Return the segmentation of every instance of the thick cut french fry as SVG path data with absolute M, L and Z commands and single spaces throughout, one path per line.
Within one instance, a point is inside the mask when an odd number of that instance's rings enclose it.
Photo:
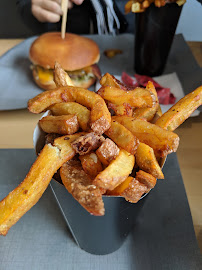
M 96 186 L 100 187 L 105 189 L 112 190 L 117 186 L 123 182 L 129 175 L 131 173 L 134 166 L 135 161 L 135 157 L 123 149 L 121 149 L 118 156 L 117 155 L 116 159 L 111 162 L 108 167 L 107 167 L 101 172 L 97 175 L 93 182 Z
M 168 130 L 173 131 L 187 119 L 192 113 L 195 110 L 201 105 L 202 105 L 202 86 L 200 86 L 194 91 L 190 93 L 181 99 L 166 112 L 157 120 L 155 124 L 160 127 Z
M 108 73 L 107 73 L 101 78 L 100 83 L 100 85 L 103 86 L 110 86 L 122 89 L 127 90 L 125 85 L 122 83 L 112 75 Z
M 90 110 L 83 106 L 78 103 L 74 102 L 68 102 L 64 103 L 61 103 L 55 104 L 49 107 L 50 110 L 53 115 L 57 116 L 62 115 L 66 115 L 71 114 L 76 115 L 78 119 L 79 125 L 83 131 L 88 131 L 90 128 Z
M 68 134 L 73 134 L 77 132 L 79 128 L 79 125 L 78 120 L 76 115 L 66 115 L 56 116 L 48 115 L 39 120 L 39 124 L 43 131 L 47 133 L 53 133 L 65 135 Z
M 106 138 L 104 142 L 101 145 L 96 151 L 96 153 L 99 159 L 103 165 L 108 166 L 111 161 L 115 159 L 118 155 L 120 150 L 114 142 L 108 138 Z
M 127 91 L 114 87 L 108 86 L 104 86 L 106 87 L 101 87 L 98 92 L 99 95 L 104 99 L 114 104 L 121 105 L 124 103 L 126 103 L 133 107 L 137 108 L 144 107 L 152 107 L 154 104 L 156 99 L 154 95 L 146 89 L 138 87 L 133 90 Z
M 74 140 L 81 134 L 74 135 L 68 135 L 69 140 L 67 140 L 67 135 L 56 139 L 53 146 L 50 144 L 46 144 L 36 160 L 32 166 L 29 172 L 23 182 L 16 188 L 5 197 L 0 203 L 0 234 L 6 235 L 8 231 L 29 209 L 36 204 L 46 189 L 54 174 L 62 165 L 65 162 L 72 158 L 75 154 L 74 148 L 73 150 L 70 143 Z
M 152 93 L 156 99 L 156 101 L 153 107 L 149 108 L 138 108 L 134 110 L 132 116 L 137 119 L 146 119 L 147 121 L 151 121 L 156 113 L 159 107 L 159 105 L 157 93 L 155 88 L 152 82 L 148 81 L 148 82 L 145 89 Z
M 134 178 L 130 176 L 127 179 L 113 190 L 109 191 L 107 191 L 107 195 L 120 196 L 124 197 L 127 201 L 129 201 L 133 203 L 137 203 L 139 201 L 143 194 L 147 193 L 148 189 L 147 185 L 144 184 L 139 182 L 139 181 Z
M 164 179 L 164 176 L 155 156 L 153 149 L 149 146 L 143 143 L 140 143 L 138 146 L 135 156 L 136 158 L 136 163 L 140 169 L 150 174 L 156 178 L 160 179 Z
M 92 152 L 85 155 L 79 156 L 79 158 L 81 162 L 82 167 L 86 174 L 90 176 L 90 177 L 94 179 L 98 174 L 98 173 L 102 171 L 103 169 L 101 162 L 96 154 L 97 153 Z
M 125 150 L 133 155 L 135 154 L 139 143 L 139 141 L 136 136 L 135 136 L 126 128 L 121 124 L 118 122 L 112 119 L 111 126 L 105 133 L 108 137 L 114 141 L 119 147 L 125 149 Z
M 105 190 L 99 188 L 92 184 L 92 181 L 82 168 L 81 163 L 77 160 L 71 160 L 66 163 L 64 163 L 60 170 L 60 175 L 63 183 L 66 188 L 73 197 L 90 213 L 97 216 L 101 216 L 104 215 L 105 210 L 104 209 L 104 204 L 102 199 L 102 195 L 104 191 Z
M 56 103 L 74 101 L 91 109 L 91 124 L 90 122 L 91 127 L 96 133 L 101 134 L 109 128 L 111 124 L 111 116 L 109 111 L 104 101 L 101 96 L 89 90 L 77 87 L 69 86 L 62 87 L 52 90 L 43 92 L 32 99 L 28 100 L 28 110 L 34 113 L 39 113 L 43 111 L 52 105 Z
M 141 170 L 140 169 L 137 173 L 136 171 L 136 178 L 135 176 L 136 180 L 137 180 L 141 183 L 146 185 L 148 187 L 148 191 L 147 192 L 155 186 L 157 181 L 155 177 L 154 177 L 150 174 Z
M 53 74 L 53 78 L 56 85 L 56 87 L 65 86 L 70 85 L 68 86 L 72 86 L 74 85 L 71 79 L 65 70 L 63 70 L 61 66 L 57 61 L 54 66 Z
M 139 140 L 139 141 L 144 143 L 148 145 L 152 148 L 154 149 L 155 155 L 162 157 L 166 156 L 168 154 L 177 150 L 179 143 L 179 139 L 178 135 L 170 131 L 165 130 L 161 128 L 156 125 L 143 120 L 135 119 L 133 117 L 123 116 L 113 116 L 112 119 L 117 121 L 123 125 L 133 133 Z

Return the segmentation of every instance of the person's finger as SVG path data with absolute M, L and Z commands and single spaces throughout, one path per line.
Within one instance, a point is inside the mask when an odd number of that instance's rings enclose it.
M 84 0 L 72 0 L 73 3 L 77 5 L 81 5 L 82 4 Z
M 61 15 L 62 15 L 62 11 L 60 3 L 59 5 L 56 1 L 49 0 L 45 0 L 47 1 L 42 1 L 40 7 L 41 5 L 41 8 L 56 14 Z
M 32 5 L 32 14 L 35 16 L 38 21 L 43 22 L 48 22 L 55 23 L 59 21 L 60 19 L 60 15 L 49 11 L 42 8 L 36 5 Z

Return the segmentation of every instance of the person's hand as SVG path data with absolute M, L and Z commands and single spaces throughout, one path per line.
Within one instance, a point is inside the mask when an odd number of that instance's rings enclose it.
M 62 14 L 61 4 L 61 0 L 32 0 L 32 5 L 31 7 L 32 13 L 36 18 L 38 21 L 43 22 L 48 22 L 55 23 L 59 21 Z M 78 5 L 82 4 L 84 0 L 69 0 L 68 4 L 68 8 L 72 8 L 73 4 L 77 4 Z

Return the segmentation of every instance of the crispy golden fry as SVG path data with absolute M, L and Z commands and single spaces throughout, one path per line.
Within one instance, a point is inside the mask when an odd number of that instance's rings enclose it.
M 16 188 L 5 197 L 0 203 L 0 234 L 6 235 L 8 231 L 29 209 L 36 204 L 46 189 L 54 174 L 62 165 L 62 164 L 70 159 L 75 155 L 75 151 L 72 149 L 71 144 L 72 140 L 75 140 L 80 134 L 74 135 L 69 135 L 69 140 L 66 140 L 67 136 L 60 137 L 55 140 L 54 147 L 50 144 L 46 144 L 38 157 L 32 166 L 29 172 L 23 182 Z
M 63 115 L 67 115 L 72 114 L 77 116 L 79 124 L 83 131 L 88 131 L 90 128 L 90 112 L 87 108 L 83 106 L 78 103 L 74 102 L 69 102 L 65 103 L 61 103 L 55 104 L 49 107 L 50 110 L 52 114 L 56 116 Z
M 112 190 L 117 186 L 120 184 L 128 177 L 132 170 L 134 166 L 135 161 L 135 157 L 123 149 L 121 149 L 118 156 L 117 155 L 116 159 L 111 162 L 108 167 L 107 167 L 101 172 L 97 175 L 93 182 L 93 184 L 97 186 L 105 189 Z
M 135 156 L 136 158 L 136 163 L 140 169 L 150 174 L 156 178 L 160 179 L 164 179 L 164 176 L 160 167 L 155 156 L 153 149 L 149 146 L 143 143 L 140 143 L 138 146 Z
M 56 62 L 54 67 L 53 74 L 53 78 L 56 85 L 56 87 L 67 86 L 67 85 L 72 86 L 74 85 L 71 79 L 67 73 L 67 71 L 66 73 L 58 62 Z
M 79 125 L 78 120 L 76 115 L 66 115 L 56 116 L 48 115 L 39 120 L 39 124 L 43 131 L 47 133 L 55 133 L 64 135 L 69 134 L 73 134 L 77 132 L 79 128 Z
M 90 176 L 90 177 L 94 179 L 97 175 L 97 174 L 103 170 L 101 162 L 96 154 L 97 153 L 92 152 L 85 155 L 79 156 L 79 158 L 81 162 L 82 167 L 85 173 Z
M 108 73 L 107 73 L 103 76 L 102 77 L 100 81 L 100 85 L 103 86 L 110 86 L 122 89 L 125 88 L 124 84 L 123 84 L 117 79 L 112 75 Z
M 147 121 L 151 121 L 156 113 L 159 107 L 159 105 L 157 93 L 155 88 L 152 82 L 148 81 L 146 88 L 146 90 L 147 90 L 153 94 L 156 99 L 156 101 L 153 107 L 149 108 L 138 108 L 134 110 L 132 116 L 137 119 L 146 119 Z
M 43 111 L 52 105 L 56 103 L 75 101 L 82 105 L 86 106 L 86 107 L 91 109 L 91 121 L 90 125 L 93 130 L 98 133 L 101 134 L 110 127 L 111 123 L 111 116 L 109 111 L 106 105 L 104 100 L 97 94 L 89 90 L 77 87 L 69 86 L 65 86 L 67 87 L 62 87 L 52 90 L 44 92 L 29 100 L 28 105 L 28 110 L 34 113 L 39 113 Z
M 146 185 L 148 187 L 148 191 L 147 192 L 155 186 L 157 181 L 155 177 L 148 173 L 144 171 L 140 170 L 137 172 L 136 173 L 136 180 L 137 180 L 141 183 Z
M 147 193 L 148 192 L 148 188 L 146 184 L 141 183 L 136 179 L 130 176 L 127 179 L 113 190 L 111 191 L 107 191 L 107 195 L 120 196 L 124 197 L 127 201 L 134 203 L 136 203 L 139 201 L 143 194 Z
M 122 54 L 124 52 L 122 50 L 118 49 L 108 49 L 104 51 L 104 55 L 109 58 L 113 58 L 114 57 L 118 54 Z
M 107 104 L 108 108 L 113 110 L 115 114 L 115 115 L 119 116 L 124 115 L 132 116 L 133 112 L 133 111 L 132 107 L 128 104 L 124 103 L 122 105 L 118 105 L 108 102 Z
M 155 155 L 157 154 L 158 156 L 163 157 L 172 152 L 176 152 L 177 149 L 179 144 L 179 139 L 178 135 L 170 131 L 165 130 L 157 126 L 156 125 L 143 120 L 135 119 L 133 117 L 123 116 L 113 116 L 112 119 L 117 121 L 123 125 L 133 133 L 139 140 L 139 141 L 144 143 L 148 145 L 154 149 Z
M 125 5 L 125 12 L 126 14 L 130 13 L 132 8 L 132 4 L 134 3 L 134 0 L 132 0 L 128 1 Z
M 190 93 L 181 99 L 157 120 L 155 124 L 160 127 L 168 130 L 173 131 L 189 117 L 195 109 L 196 110 L 201 104 L 202 106 L 202 86 L 200 86 L 194 91 Z
M 104 215 L 105 210 L 104 209 L 104 204 L 102 198 L 102 196 L 103 190 L 99 188 L 92 184 L 92 181 L 82 168 L 81 163 L 77 160 L 70 160 L 61 167 L 60 171 L 60 175 L 63 183 L 66 188 L 72 195 L 86 210 L 92 214 L 97 216 L 101 216 Z
M 113 120 L 111 123 L 111 127 L 104 133 L 111 139 L 121 148 L 125 149 L 125 150 L 133 155 L 135 154 L 139 143 L 139 141 L 136 136 L 133 135 L 130 131 L 117 121 Z
M 96 151 L 96 153 L 99 159 L 103 165 L 108 166 L 112 160 L 114 160 L 118 155 L 120 150 L 114 142 L 108 138 L 106 138 L 104 142 L 101 145 Z
M 132 4 L 131 11 L 134 13 L 140 13 L 145 11 L 145 9 L 143 8 L 141 3 L 136 2 Z
M 143 88 L 138 87 L 133 90 L 127 91 L 114 87 L 108 86 L 104 86 L 106 87 L 101 87 L 98 92 L 99 95 L 104 99 L 114 104 L 121 105 L 124 103 L 129 104 L 130 106 L 138 108 L 143 107 L 151 107 L 153 106 L 156 99 L 155 98 L 153 94 L 152 94 L 147 90 Z

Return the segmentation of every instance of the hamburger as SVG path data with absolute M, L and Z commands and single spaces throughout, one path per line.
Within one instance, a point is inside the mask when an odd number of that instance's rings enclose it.
M 36 83 L 39 87 L 45 90 L 50 90 L 56 88 L 56 86 L 53 80 L 53 71 L 55 62 L 58 62 L 67 73 L 71 79 L 74 85 L 80 87 L 87 88 L 94 84 L 97 78 L 99 79 L 101 75 L 99 68 L 96 63 L 99 61 L 100 55 L 99 49 L 97 44 L 92 40 L 88 38 L 74 34 L 66 33 L 64 40 L 61 37 L 61 32 L 50 32 L 41 35 L 31 45 L 29 53 L 29 57 L 33 65 L 32 66 L 33 76 Z

